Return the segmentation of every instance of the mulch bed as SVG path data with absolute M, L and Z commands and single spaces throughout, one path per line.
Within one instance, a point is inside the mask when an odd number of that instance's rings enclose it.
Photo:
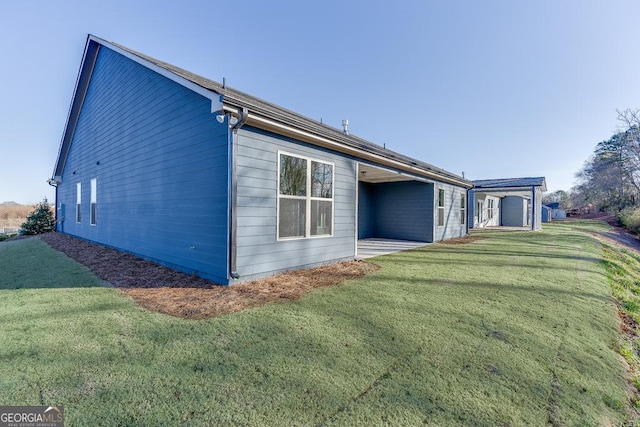
M 317 288 L 339 284 L 347 280 L 357 278 L 381 267 L 368 262 L 356 261 L 346 262 L 304 270 L 283 273 L 259 280 L 228 286 L 219 286 L 207 280 L 171 269 L 126 253 L 59 233 L 49 233 L 39 236 L 48 245 L 86 266 L 102 279 L 116 287 L 147 309 L 178 317 L 193 319 L 203 319 L 231 313 L 277 301 L 292 301 Z
M 130 254 L 122 252 L 64 234 L 58 233 L 47 233 L 39 237 L 50 246 L 89 268 L 94 274 L 118 288 L 158 288 L 162 287 L 185 288 L 210 288 L 216 285 L 207 280 L 180 272 Z

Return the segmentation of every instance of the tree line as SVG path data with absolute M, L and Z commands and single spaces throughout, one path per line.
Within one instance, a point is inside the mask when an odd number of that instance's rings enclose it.
M 560 191 L 546 195 L 546 201 L 559 201 L 563 208 L 581 213 L 606 212 L 616 215 L 620 221 L 631 228 L 638 229 L 640 225 L 640 110 L 627 109 L 623 111 L 618 111 L 619 131 L 606 140 L 598 143 L 593 153 L 585 163 L 581 170 L 576 173 L 576 185 L 568 192 Z

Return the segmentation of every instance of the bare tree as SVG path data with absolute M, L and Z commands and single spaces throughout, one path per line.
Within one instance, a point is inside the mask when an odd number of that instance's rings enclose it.
M 640 110 L 627 109 L 623 111 L 617 110 L 621 131 L 618 135 L 621 135 L 621 160 L 623 164 L 622 168 L 623 172 L 634 186 L 636 191 L 640 193 Z

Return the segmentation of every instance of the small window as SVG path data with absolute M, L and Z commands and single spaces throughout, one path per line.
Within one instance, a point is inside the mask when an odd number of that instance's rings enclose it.
M 460 225 L 464 225 L 466 221 L 466 194 L 461 194 L 460 197 Z
M 81 183 L 77 183 L 76 188 L 76 222 L 79 223 L 81 222 L 81 201 L 82 185 Z
M 97 178 L 93 178 L 91 181 L 91 188 L 90 211 L 90 224 L 95 226 L 97 224 L 96 220 L 97 198 Z
M 437 207 L 438 219 L 438 226 L 444 226 L 445 224 L 445 193 L 444 189 L 438 189 L 438 203 Z
M 278 239 L 300 238 L 332 235 L 333 213 L 333 171 L 334 165 L 288 154 L 279 153 L 278 235 Z

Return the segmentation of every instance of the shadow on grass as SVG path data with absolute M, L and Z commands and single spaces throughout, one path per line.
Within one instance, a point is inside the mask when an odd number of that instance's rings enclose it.
M 396 277 L 379 275 L 375 278 L 384 281 L 389 281 L 393 280 L 398 283 L 406 283 L 421 284 L 431 286 L 447 286 L 488 289 L 519 292 L 523 291 L 532 293 L 541 294 L 551 293 L 556 294 L 592 298 L 604 301 L 611 301 L 610 297 L 590 292 L 586 292 L 573 289 L 566 289 L 550 287 L 543 287 L 536 285 L 531 285 L 527 286 L 514 284 L 501 284 L 489 282 L 471 281 L 458 281 L 442 279 L 428 279 L 403 277 L 401 280 Z

